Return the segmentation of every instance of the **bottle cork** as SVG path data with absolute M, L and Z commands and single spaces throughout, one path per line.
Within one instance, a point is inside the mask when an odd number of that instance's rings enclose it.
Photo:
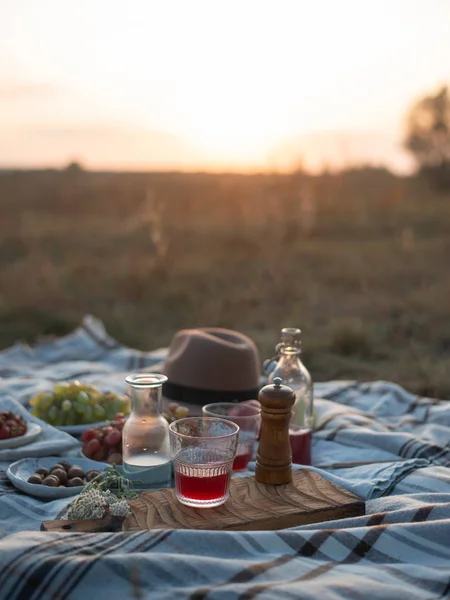
M 258 398 L 261 405 L 261 428 L 260 439 L 256 461 L 255 479 L 260 483 L 278 485 L 290 483 L 292 479 L 292 457 L 289 436 L 289 424 L 291 417 L 291 413 L 295 400 L 295 395 L 292 389 L 282 384 L 282 378 L 276 377 L 271 385 L 267 385 L 260 390 Z

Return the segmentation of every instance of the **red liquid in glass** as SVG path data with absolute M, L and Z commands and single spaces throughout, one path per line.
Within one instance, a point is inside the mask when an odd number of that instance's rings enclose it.
M 292 454 L 292 462 L 298 464 L 307 465 L 311 465 L 311 448 L 312 434 L 310 429 L 300 429 L 298 430 L 290 429 L 289 432 Z
M 175 470 L 176 487 L 179 494 L 187 498 L 195 500 L 212 500 L 223 497 L 227 490 L 230 478 L 230 473 L 221 474 L 209 477 L 193 477 L 180 473 Z
M 233 463 L 232 470 L 235 471 L 245 470 L 246 469 L 248 464 L 252 457 L 252 453 L 251 452 L 249 453 L 236 455 L 236 456 Z

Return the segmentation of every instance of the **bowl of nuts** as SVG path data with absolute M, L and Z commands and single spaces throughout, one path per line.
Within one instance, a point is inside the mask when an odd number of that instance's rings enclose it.
M 68 497 L 79 494 L 85 485 L 91 481 L 110 465 L 85 458 L 74 458 L 72 463 L 60 457 L 46 457 L 44 458 L 26 458 L 13 463 L 8 467 L 7 476 L 13 485 L 26 494 L 50 500 Z

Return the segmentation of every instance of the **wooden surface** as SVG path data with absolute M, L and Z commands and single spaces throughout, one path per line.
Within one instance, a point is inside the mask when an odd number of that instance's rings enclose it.
M 273 530 L 319 522 L 363 515 L 365 506 L 363 501 L 312 471 L 299 470 L 292 473 L 293 479 L 290 484 L 276 486 L 257 483 L 254 477 L 236 478 L 232 480 L 230 487 L 230 498 L 224 505 L 215 508 L 201 509 L 190 508 L 179 503 L 172 488 L 158 491 L 141 493 L 138 498 L 130 502 L 133 515 L 125 519 L 122 526 L 122 531 L 135 531 L 155 529 L 252 530 Z M 48 521 L 43 523 L 42 529 L 49 531 L 69 531 L 65 527 L 73 523 L 72 531 L 118 531 L 109 523 L 103 521 Z
M 220 507 L 205 509 L 195 509 L 182 505 L 176 498 L 174 488 L 140 494 L 139 498 L 131 502 L 133 515 L 124 520 L 123 529 L 127 531 L 174 528 L 244 530 L 271 530 L 364 514 L 364 504 L 361 500 L 312 471 L 306 470 L 293 471 L 292 483 L 284 485 L 270 485 L 258 483 L 254 477 L 234 478 L 230 485 L 230 499 Z
M 109 515 L 103 519 L 97 520 L 84 520 L 80 521 L 58 520 L 44 521 L 41 525 L 41 531 L 75 533 L 81 532 L 86 533 L 111 532 L 121 532 L 124 519 L 121 517 L 114 517 Z

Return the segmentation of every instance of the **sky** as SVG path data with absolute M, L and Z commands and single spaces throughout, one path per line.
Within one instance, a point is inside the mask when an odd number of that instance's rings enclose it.
M 384 164 L 402 173 L 413 165 L 401 146 L 407 109 L 422 95 L 450 81 L 450 0 L 76 0 L 0 0 L 0 166 L 60 167 L 75 159 L 94 169 L 268 170 L 290 168 L 300 163 L 312 169 L 359 163 Z

